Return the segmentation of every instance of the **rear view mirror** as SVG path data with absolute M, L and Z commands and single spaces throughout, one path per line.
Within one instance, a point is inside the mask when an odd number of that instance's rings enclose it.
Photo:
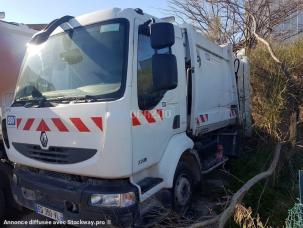
M 175 89 L 177 87 L 178 81 L 177 66 L 176 59 L 175 55 L 169 54 L 154 54 L 152 58 L 152 66 L 153 82 L 153 86 L 155 91 L 162 91 Z
M 152 48 L 156 50 L 156 53 L 153 55 L 152 62 L 153 86 L 155 91 L 162 91 L 171 90 L 176 88 L 178 83 L 178 77 L 176 57 L 175 55 L 171 54 L 171 46 L 173 46 L 175 42 L 175 35 L 174 28 L 173 24 L 165 22 L 160 22 L 162 23 L 157 23 L 151 24 L 151 44 Z M 169 54 L 157 54 L 158 50 L 165 48 L 169 48 Z
M 171 47 L 175 42 L 175 37 L 174 28 L 173 24 L 165 22 L 160 22 L 162 23 L 157 23 L 151 24 L 151 45 L 153 49 L 160 49 L 168 47 Z

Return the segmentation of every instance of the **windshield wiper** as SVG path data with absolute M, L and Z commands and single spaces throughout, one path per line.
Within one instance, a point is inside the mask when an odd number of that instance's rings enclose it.
M 16 99 L 12 105 L 13 106 L 23 106 L 27 108 L 32 107 L 36 105 L 37 108 L 46 107 L 53 107 L 57 105 L 59 103 L 65 103 L 67 104 L 72 102 L 73 103 L 84 103 L 102 101 L 107 100 L 109 99 L 104 99 L 91 95 L 86 95 L 82 96 L 69 96 L 71 97 L 65 96 L 52 98 L 48 98 L 44 96 L 38 97 L 31 99 L 27 97 Z
M 99 96 L 89 95 L 80 95 L 82 96 L 77 96 L 63 97 L 60 99 L 58 100 L 63 101 L 65 101 L 69 103 L 87 103 L 92 102 L 105 101 L 112 100 L 108 98 L 100 98 Z M 56 101 L 59 101 L 55 98 L 56 99 L 50 99 L 50 101 L 58 102 Z
M 27 108 L 30 107 L 31 107 L 37 104 L 38 106 L 39 107 L 44 106 L 44 105 L 47 100 L 47 99 L 36 87 L 32 87 L 32 91 L 31 93 L 32 99 L 28 98 L 30 97 L 26 97 L 20 98 L 15 100 L 13 104 L 19 103 L 17 104 L 23 104 L 23 106 Z
M 86 95 L 82 96 L 78 96 L 72 97 L 70 98 L 73 103 L 81 103 L 86 102 L 84 103 L 89 102 L 95 102 L 100 100 L 101 99 L 97 97 L 92 95 Z
M 33 90 L 32 95 L 33 98 L 25 97 L 24 97 L 17 99 L 13 102 L 13 106 L 18 106 L 18 104 L 27 108 L 32 107 L 35 105 L 38 107 L 49 107 L 56 106 L 48 100 L 47 97 L 43 96 L 41 92 L 37 90 Z
M 35 106 L 40 107 L 45 107 L 56 106 L 46 100 L 46 97 L 41 97 L 37 98 L 32 98 L 34 99 L 27 98 L 23 98 L 17 99 L 13 102 L 12 106 L 22 106 L 27 108 Z

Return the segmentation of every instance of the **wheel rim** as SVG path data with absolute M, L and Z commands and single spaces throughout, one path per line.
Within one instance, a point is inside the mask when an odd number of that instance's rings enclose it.
M 177 203 L 181 206 L 185 206 L 188 202 L 191 196 L 191 184 L 188 178 L 187 179 L 184 175 L 182 176 L 178 176 L 180 177 L 176 180 L 175 189 L 175 199 Z

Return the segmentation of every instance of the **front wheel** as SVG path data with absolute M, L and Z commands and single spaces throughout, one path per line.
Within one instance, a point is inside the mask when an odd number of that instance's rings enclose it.
M 174 183 L 172 191 L 173 195 L 173 208 L 176 212 L 181 213 L 182 213 L 190 206 L 194 187 L 193 186 L 193 174 L 191 170 L 186 163 L 182 162 L 179 162 L 176 171 L 174 178 Z

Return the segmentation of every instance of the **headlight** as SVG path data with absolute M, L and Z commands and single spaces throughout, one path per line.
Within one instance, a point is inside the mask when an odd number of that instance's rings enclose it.
M 127 207 L 132 205 L 136 203 L 136 196 L 134 192 L 127 192 L 129 193 L 115 194 L 95 194 L 91 195 L 90 200 L 90 204 L 91 206 L 104 207 Z

